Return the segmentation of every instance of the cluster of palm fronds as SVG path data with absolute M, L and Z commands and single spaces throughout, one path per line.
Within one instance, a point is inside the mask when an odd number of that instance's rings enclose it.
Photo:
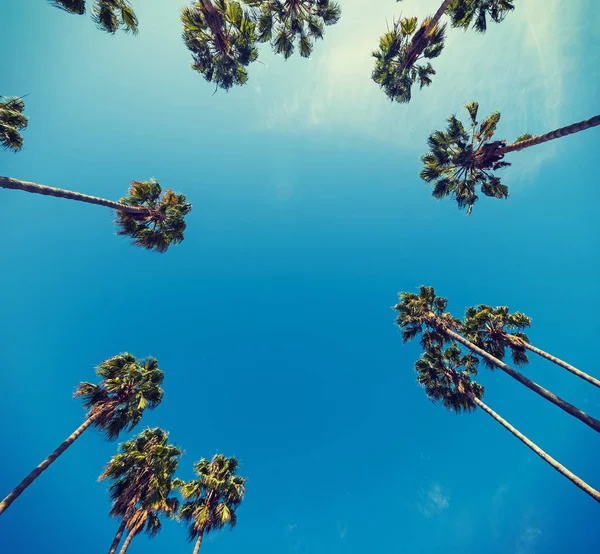
M 448 409 L 457 413 L 475 410 L 478 406 L 494 418 L 558 471 L 591 496 L 600 502 L 600 493 L 568 470 L 508 423 L 482 401 L 484 388 L 474 380 L 481 359 L 489 369 L 500 369 L 531 390 L 600 433 L 600 422 L 515 370 L 503 362 L 509 350 L 514 364 L 523 366 L 529 362 L 527 352 L 533 352 L 567 370 L 596 387 L 600 387 L 600 381 L 588 374 L 530 344 L 528 337 L 523 331 L 531 325 L 531 319 L 520 312 L 510 313 L 507 306 L 495 307 L 484 305 L 467 308 L 463 320 L 457 319 L 447 311 L 447 299 L 437 296 L 433 287 L 421 287 L 418 294 L 404 292 L 400 294 L 400 301 L 394 308 L 398 313 L 396 321 L 401 330 L 403 343 L 419 337 L 423 352 L 415 367 L 418 375 L 417 380 L 423 386 L 428 397 L 434 402 L 440 402 Z
M 108 491 L 112 502 L 110 514 L 121 521 L 109 552 L 114 554 L 126 532 L 120 554 L 124 554 L 133 538 L 144 530 L 153 537 L 161 530 L 161 517 L 180 518 L 188 527 L 190 541 L 195 541 L 194 554 L 198 552 L 203 537 L 212 531 L 236 524 L 236 511 L 244 497 L 246 479 L 236 474 L 238 463 L 236 458 L 216 454 L 210 461 L 204 458 L 194 465 L 197 478 L 187 482 L 174 477 L 183 451 L 178 447 L 168 443 L 168 433 L 159 428 L 145 430 L 119 446 L 119 452 L 109 461 L 99 479 L 111 481 Z M 90 426 L 98 428 L 109 441 L 116 440 L 122 431 L 131 431 L 140 421 L 145 411 L 155 409 L 163 399 L 162 385 L 164 374 L 155 358 L 139 360 L 129 353 L 122 353 L 103 362 L 95 369 L 101 380 L 98 384 L 86 382 L 79 384 L 73 396 L 82 398 L 87 414 L 84 423 L 71 435 L 0 502 L 0 515 Z M 174 494 L 178 489 L 183 500 L 182 505 Z

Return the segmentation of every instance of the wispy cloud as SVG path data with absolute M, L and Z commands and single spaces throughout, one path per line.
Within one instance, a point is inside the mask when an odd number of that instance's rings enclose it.
M 449 507 L 450 496 L 444 493 L 440 484 L 434 482 L 426 492 L 421 491 L 419 495 L 421 498 L 417 505 L 418 510 L 426 517 L 429 518 L 433 517 Z
M 525 528 L 520 537 L 516 549 L 516 554 L 535 554 L 536 550 L 536 546 L 538 541 L 542 534 L 542 531 L 538 528 L 529 526 Z
M 346 538 L 348 531 L 348 524 L 346 523 L 338 523 L 338 528 L 339 538 L 342 540 Z

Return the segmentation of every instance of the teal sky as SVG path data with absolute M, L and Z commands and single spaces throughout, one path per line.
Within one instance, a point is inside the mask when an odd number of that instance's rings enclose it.
M 482 412 L 457 416 L 429 402 L 414 380 L 418 344 L 402 345 L 394 320 L 397 292 L 432 284 L 456 316 L 475 304 L 507 305 L 532 317 L 531 342 L 597 377 L 599 251 L 597 152 L 600 131 L 594 129 L 513 155 L 502 176 L 512 195 L 506 202 L 482 198 L 468 218 L 449 201 L 437 202 L 418 175 L 427 137 L 454 112 L 465 118 L 464 102 L 478 99 L 481 113 L 503 112 L 497 136 L 511 140 L 526 132 L 538 134 L 597 114 L 600 95 L 600 17 L 593 1 L 518 0 L 516 10 L 484 36 L 451 29 L 431 87 L 415 94 L 410 105 L 392 104 L 370 79 L 371 51 L 393 17 L 433 13 L 440 1 L 340 0 L 344 16 L 316 46 L 311 60 L 277 58 L 264 46 L 246 87 L 218 93 L 189 67 L 190 56 L 180 37 L 179 0 L 134 0 L 141 34 L 109 36 L 95 29 L 89 17 L 69 16 L 41 0 L 2 0 L 0 27 L 0 95 L 25 95 L 29 121 L 22 153 L 0 152 L 0 174 L 117 200 L 133 179 L 157 178 L 162 185 L 186 194 L 193 205 L 185 241 L 162 255 L 137 249 L 115 234 L 112 214 L 105 208 L 0 189 L 0 230 L 2 237 L 0 337 L 3 422 L 0 432 L 0 495 L 4 495 L 82 422 L 83 410 L 71 396 L 77 382 L 94 379 L 94 365 L 122 351 L 157 357 L 165 375 L 165 401 L 139 426 L 162 426 L 185 452 L 178 475 L 191 479 L 193 462 L 218 452 L 238 456 L 248 483 L 236 530 L 212 534 L 202 545 L 207 554 L 340 554 L 387 553 L 591 554 L 600 551 L 597 505 Z M 106 553 L 118 524 L 108 516 L 108 495 L 97 477 L 118 447 L 89 430 L 0 518 L 0 553 Z M 482 369 L 477 380 L 485 386 L 485 402 L 585 481 L 599 489 L 600 442 L 594 432 L 501 373 Z M 549 362 L 533 360 L 523 373 L 595 417 L 600 417 L 600 393 Z M 135 537 L 129 553 L 191 553 L 184 528 L 168 520 L 157 538 Z

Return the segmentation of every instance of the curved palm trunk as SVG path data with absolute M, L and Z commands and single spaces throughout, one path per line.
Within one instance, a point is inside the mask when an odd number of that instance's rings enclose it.
M 208 26 L 211 30 L 215 38 L 215 45 L 221 54 L 225 54 L 228 49 L 228 41 L 223 30 L 224 22 L 222 15 L 214 6 L 211 0 L 199 0 L 200 5 Z
M 435 27 L 445 12 L 452 0 L 444 0 L 440 7 L 439 7 L 437 11 L 432 18 L 430 23 L 432 27 Z
M 593 377 L 558 358 L 524 341 L 518 343 L 524 348 L 552 362 L 590 383 L 600 388 L 600 380 Z
M 600 125 L 600 114 L 589 119 L 567 126 L 558 129 L 551 132 L 518 142 L 502 147 L 498 150 L 498 154 L 502 156 L 513 151 L 517 151 L 540 144 L 572 134 Z
M 125 554 L 132 540 L 135 535 L 133 532 L 129 531 L 126 539 L 119 553 L 120 554 Z
M 566 412 L 575 417 L 596 431 L 600 433 L 600 421 L 590 416 L 581 410 L 552 393 L 513 369 L 503 362 L 450 329 L 442 327 L 437 327 L 443 331 L 446 335 L 467 347 L 471 351 L 481 356 L 530 389 L 559 407 Z
M 114 554 L 116 551 L 120 542 L 128 521 L 126 516 L 124 516 L 118 529 L 114 539 L 109 550 L 109 554 Z
M 19 180 L 7 177 L 0 176 L 0 187 L 9 189 L 26 191 L 32 193 L 57 197 L 103 206 L 119 211 L 132 214 L 148 215 L 151 211 L 142 206 L 129 206 L 125 204 L 70 191 Z
M 92 424 L 96 416 L 87 418 L 75 431 L 22 481 L 6 498 L 4 498 L 0 504 L 0 514 L 2 514 L 34 481 L 44 471 Z
M 495 412 L 474 395 L 470 395 L 471 398 L 478 406 L 492 417 L 540 457 L 560 473 L 598 502 L 600 502 L 600 492 L 594 489 L 541 449 Z
M 410 53 L 406 57 L 404 62 L 402 65 L 402 69 L 412 66 L 416 61 L 427 45 L 430 34 L 434 32 L 439 22 L 452 0 L 444 0 L 440 7 L 431 19 L 427 28 L 421 27 L 414 36 L 412 40 L 411 49 Z
M 197 539 L 194 547 L 193 554 L 198 554 L 200 550 L 202 540 L 203 536 L 204 535 L 200 534 Z

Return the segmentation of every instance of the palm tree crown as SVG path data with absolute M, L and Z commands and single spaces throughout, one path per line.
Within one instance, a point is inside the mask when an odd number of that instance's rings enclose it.
M 232 527 L 237 523 L 236 511 L 243 499 L 245 478 L 235 474 L 238 464 L 237 458 L 232 457 L 228 458 L 218 453 L 210 461 L 204 458 L 195 464 L 195 470 L 199 478 L 185 483 L 179 482 L 181 493 L 186 501 L 181 508 L 180 516 L 188 525 L 190 542 L 210 532 L 222 528 L 227 524 Z
M 445 34 L 445 25 L 431 25 L 431 19 L 426 19 L 417 31 L 417 18 L 413 17 L 394 22 L 393 28 L 383 35 L 380 39 L 379 49 L 372 54 L 376 61 L 372 74 L 372 78 L 384 91 L 390 100 L 402 103 L 409 103 L 411 99 L 411 90 L 414 83 L 418 81 L 420 88 L 431 84 L 431 76 L 436 73 L 430 62 L 418 64 L 418 62 L 432 59 L 438 57 L 444 48 Z
M 288 58 L 294 53 L 296 40 L 301 57 L 309 57 L 314 47 L 314 40 L 323 38 L 325 26 L 329 26 L 338 22 L 341 16 L 340 6 L 332 0 L 245 0 L 245 3 L 258 9 L 257 20 L 257 37 L 260 42 L 271 42 L 274 52 Z
M 183 194 L 177 194 L 168 188 L 163 192 L 158 182 L 154 178 L 149 181 L 132 181 L 128 196 L 120 199 L 120 203 L 130 206 L 138 206 L 147 208 L 147 212 L 143 214 L 129 213 L 117 210 L 116 222 L 119 228 L 117 234 L 131 237 L 136 245 L 149 249 L 154 249 L 160 252 L 165 252 L 170 245 L 183 242 L 186 225 L 184 218 L 191 210 L 191 205 Z
M 8 149 L 17 152 L 23 147 L 23 139 L 20 132 L 26 128 L 29 120 L 23 114 L 25 106 L 21 97 L 4 97 L 0 96 L 0 143 L 4 149 Z
M 446 408 L 457 413 L 474 411 L 477 406 L 472 397 L 479 398 L 483 397 L 484 388 L 470 378 L 477 374 L 478 358 L 471 354 L 463 355 L 457 344 L 453 343 L 450 347 L 443 351 L 439 346 L 426 350 L 415 364 L 415 368 L 418 374 L 418 382 L 423 386 L 428 397 L 434 402 L 441 401 Z
M 92 19 L 99 29 L 103 30 L 111 34 L 115 34 L 120 27 L 127 33 L 137 34 L 138 30 L 138 19 L 128 0 L 94 0 L 94 4 L 92 8 Z M 49 0 L 53 5 L 70 13 L 80 15 L 84 14 L 86 10 L 85 0 Z
M 467 308 L 465 315 L 463 331 L 466 338 L 498 359 L 503 360 L 506 354 L 506 348 L 510 349 L 512 358 L 515 364 L 524 365 L 529 362 L 528 357 L 523 347 L 519 345 L 523 341 L 529 343 L 527 335 L 521 331 L 530 326 L 531 319 L 521 312 L 509 313 L 508 307 L 504 306 L 493 308 L 487 305 L 478 305 L 480 306 Z M 484 363 L 492 369 L 496 367 L 484 358 Z
M 208 82 L 214 82 L 216 86 L 228 90 L 233 86 L 246 84 L 248 78 L 246 67 L 259 56 L 256 48 L 255 25 L 249 14 L 244 11 L 238 1 L 231 0 L 196 0 L 192 5 L 182 8 L 181 19 L 183 26 L 183 39 L 193 58 L 192 68 L 201 73 Z
M 132 354 L 124 353 L 113 357 L 103 362 L 96 368 L 96 372 L 103 380 L 97 384 L 82 382 L 75 391 L 75 397 L 81 397 L 85 408 L 89 410 L 88 418 L 93 419 L 93 425 L 102 431 L 109 440 L 114 440 L 123 429 L 131 430 L 138 424 L 146 408 L 152 410 L 160 404 L 163 396 L 161 385 L 165 374 L 159 369 L 157 360 L 153 358 L 148 358 L 139 362 Z
M 484 33 L 487 29 L 487 18 L 496 23 L 503 21 L 507 14 L 514 9 L 514 0 L 453 0 L 449 7 L 448 12 L 452 20 L 453 27 L 468 29 L 471 25 L 477 32 Z
M 478 198 L 476 191 L 478 186 L 484 195 L 500 199 L 508 197 L 508 187 L 502 184 L 499 178 L 493 175 L 492 171 L 511 165 L 501 160 L 503 156 L 494 155 L 499 143 L 491 141 L 501 116 L 500 112 L 494 112 L 485 120 L 478 122 L 477 115 L 479 106 L 477 102 L 470 102 L 465 105 L 470 117 L 470 128 L 468 132 L 455 115 L 449 116 L 447 131 L 436 131 L 428 139 L 430 151 L 422 157 L 424 166 L 420 174 L 422 179 L 429 183 L 434 183 L 433 196 L 439 199 L 449 196 L 453 198 L 461 209 L 467 208 L 467 214 L 471 213 L 473 206 Z M 518 141 L 527 137 L 523 136 Z

